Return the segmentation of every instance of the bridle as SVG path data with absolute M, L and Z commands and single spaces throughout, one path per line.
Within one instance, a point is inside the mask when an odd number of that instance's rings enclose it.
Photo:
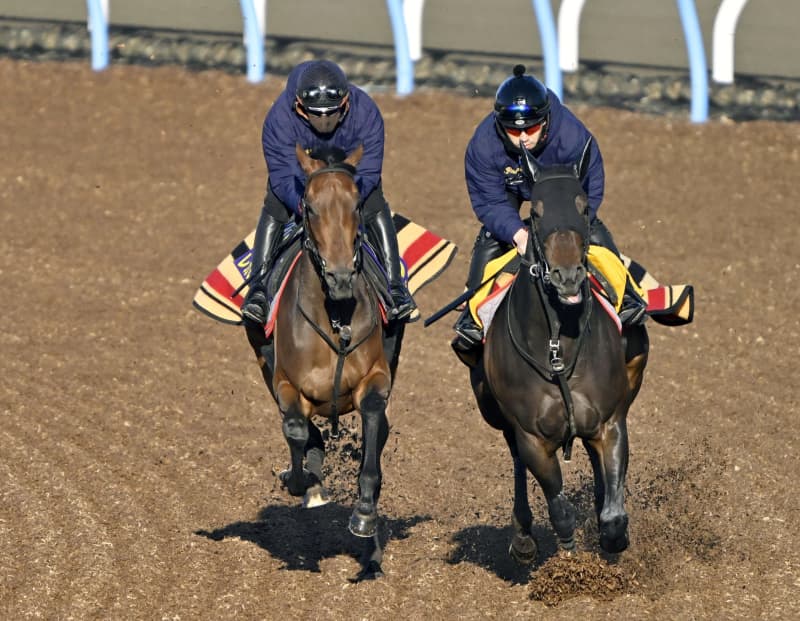
M 581 311 L 578 320 L 578 332 L 574 352 L 570 359 L 565 361 L 562 353 L 561 338 L 561 320 L 553 299 L 557 294 L 551 278 L 551 270 L 544 251 L 544 244 L 542 240 L 559 230 L 557 224 L 551 223 L 543 232 L 541 219 L 534 214 L 532 209 L 530 230 L 526 254 L 522 258 L 519 278 L 526 277 L 535 286 L 548 327 L 549 337 L 547 344 L 547 360 L 543 361 L 535 355 L 527 350 L 522 340 L 515 333 L 511 315 L 512 303 L 506 303 L 507 322 L 509 335 L 513 345 L 521 357 L 529 364 L 546 380 L 557 384 L 564 402 L 569 431 L 563 445 L 564 459 L 569 462 L 571 456 L 571 449 L 576 433 L 574 417 L 574 407 L 568 383 L 578 360 L 593 308 L 589 281 L 586 277 L 581 284 Z M 579 231 L 583 237 L 582 262 L 586 268 L 589 241 L 588 213 L 585 217 L 585 230 Z M 557 173 L 545 179 L 568 178 L 577 178 L 573 175 Z
M 354 180 L 356 172 L 355 167 L 343 162 L 330 164 L 309 174 L 306 181 L 306 193 L 301 199 L 303 227 L 304 233 L 303 246 L 308 255 L 323 286 L 327 290 L 327 285 L 323 277 L 326 266 L 325 258 L 321 254 L 310 225 L 310 213 L 313 209 L 306 196 L 311 180 L 318 176 L 329 173 L 342 173 Z M 361 271 L 361 250 L 363 239 L 363 221 L 361 199 L 359 199 L 359 203 L 356 209 L 358 216 L 358 226 L 354 244 L 354 268 L 357 273 Z
M 369 329 L 361 338 L 354 342 L 350 322 L 350 315 L 341 311 L 336 304 L 328 310 L 328 317 L 332 330 L 338 337 L 338 344 L 316 323 L 300 302 L 303 296 L 298 296 L 298 308 L 300 313 L 322 339 L 337 355 L 337 362 L 334 375 L 331 418 L 332 424 L 331 436 L 338 437 L 338 417 L 337 404 L 341 387 L 341 380 L 345 358 L 366 341 L 372 333 Z M 301 198 L 303 226 L 303 249 L 308 255 L 325 292 L 326 300 L 330 300 L 327 283 L 324 277 L 326 262 L 321 254 L 310 225 L 310 213 L 312 208 L 306 197 L 311 180 L 320 175 L 330 173 L 343 173 L 354 180 L 356 172 L 355 166 L 342 162 L 334 162 L 307 175 L 305 195 Z M 358 225 L 354 243 L 354 269 L 357 275 L 361 273 L 362 263 L 363 226 L 362 203 L 360 198 L 356 210 L 358 217 Z M 370 301 L 369 306 L 371 317 L 368 325 L 373 326 L 378 322 L 376 303 L 371 296 L 367 296 Z

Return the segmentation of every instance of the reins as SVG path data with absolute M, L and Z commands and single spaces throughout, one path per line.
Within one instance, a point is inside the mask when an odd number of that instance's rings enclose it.
M 549 332 L 548 348 L 549 358 L 546 364 L 538 360 L 526 350 L 515 334 L 511 317 L 512 303 L 506 303 L 506 319 L 510 338 L 515 348 L 522 358 L 527 362 L 546 380 L 557 383 L 565 406 L 565 411 L 568 427 L 568 433 L 562 445 L 564 461 L 570 461 L 572 445 L 577 434 L 574 415 L 574 406 L 568 382 L 573 373 L 582 348 L 585 333 L 591 317 L 592 303 L 588 280 L 584 280 L 581 286 L 582 308 L 578 323 L 578 332 L 574 354 L 566 365 L 562 356 L 561 335 L 561 324 L 557 312 L 549 302 L 546 288 L 550 283 L 549 269 L 535 229 L 532 229 L 530 239 L 537 259 L 533 262 L 521 259 L 521 266 L 527 266 L 530 279 L 534 282 L 548 326 Z
M 364 343 L 372 335 L 372 330 L 367 330 L 364 336 L 353 344 L 352 339 L 352 328 L 350 324 L 342 324 L 340 318 L 328 317 L 332 329 L 338 336 L 338 344 L 315 322 L 302 305 L 302 279 L 298 291 L 298 308 L 302 316 L 322 339 L 337 355 L 337 361 L 334 377 L 331 418 L 332 436 L 337 438 L 339 422 L 338 401 L 340 394 L 343 369 L 346 357 Z M 303 196 L 304 251 L 308 256 L 324 290 L 326 286 L 323 276 L 325 261 L 321 256 L 311 233 L 308 218 L 308 204 Z M 345 163 L 334 163 L 319 169 L 308 175 L 306 187 L 314 177 L 326 173 L 342 172 L 353 178 L 356 171 L 355 167 Z M 361 274 L 362 234 L 360 221 L 354 247 L 354 261 L 356 273 Z M 369 326 L 374 326 L 378 322 L 376 304 L 372 297 L 367 295 L 370 313 Z M 362 212 L 358 209 L 359 219 Z

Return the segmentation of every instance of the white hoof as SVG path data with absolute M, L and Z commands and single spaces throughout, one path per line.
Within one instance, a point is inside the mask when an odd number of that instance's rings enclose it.
M 326 505 L 330 500 L 329 495 L 322 485 L 317 484 L 307 489 L 304 497 L 302 508 L 309 509 Z

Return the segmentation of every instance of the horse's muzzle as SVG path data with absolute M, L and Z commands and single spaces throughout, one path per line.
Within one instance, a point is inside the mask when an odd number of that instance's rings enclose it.
M 551 267 L 550 276 L 551 283 L 555 288 L 560 298 L 568 302 L 580 293 L 582 285 L 586 277 L 586 268 L 581 264 L 571 266 L 561 266 Z
M 353 296 L 356 271 L 351 269 L 343 269 L 332 271 L 325 271 L 324 278 L 330 299 L 336 301 L 351 299 Z

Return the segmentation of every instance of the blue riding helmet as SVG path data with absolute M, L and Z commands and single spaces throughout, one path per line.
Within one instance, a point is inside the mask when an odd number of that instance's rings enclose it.
M 548 120 L 550 109 L 550 102 L 547 88 L 535 78 L 529 75 L 525 75 L 525 67 L 519 63 L 513 70 L 513 76 L 508 78 L 501 84 L 496 93 L 494 107 L 495 118 L 499 125 L 505 127 L 522 129 L 533 126 Z

